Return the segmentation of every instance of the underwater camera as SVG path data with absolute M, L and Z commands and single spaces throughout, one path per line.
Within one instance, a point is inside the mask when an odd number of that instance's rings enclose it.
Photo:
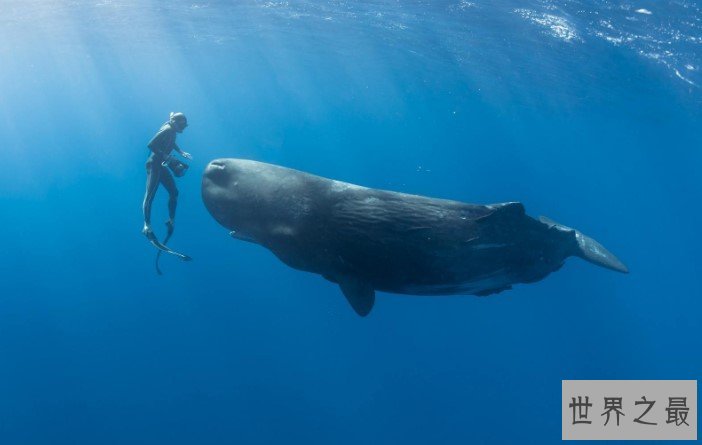
M 186 164 L 171 156 L 166 162 L 167 167 L 169 168 L 176 177 L 182 177 L 186 173 L 189 166 Z

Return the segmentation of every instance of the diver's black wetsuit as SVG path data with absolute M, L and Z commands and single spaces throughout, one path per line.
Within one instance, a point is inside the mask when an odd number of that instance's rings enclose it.
M 159 183 L 163 184 L 169 194 L 169 199 L 168 206 L 170 221 L 174 220 L 176 211 L 178 192 L 173 176 L 162 163 L 174 149 L 180 151 L 175 142 L 176 138 L 176 131 L 170 123 L 165 123 L 148 144 L 148 148 L 153 152 L 147 160 L 146 165 L 147 176 L 146 189 L 143 205 L 144 219 L 146 224 L 151 224 L 151 208 Z

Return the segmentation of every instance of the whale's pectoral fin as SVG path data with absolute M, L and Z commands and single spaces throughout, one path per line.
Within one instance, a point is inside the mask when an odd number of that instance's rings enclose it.
M 370 285 L 370 284 L 352 276 L 344 276 L 337 280 L 341 289 L 347 300 L 357 314 L 363 317 L 369 314 L 373 307 L 375 299 L 375 291 Z

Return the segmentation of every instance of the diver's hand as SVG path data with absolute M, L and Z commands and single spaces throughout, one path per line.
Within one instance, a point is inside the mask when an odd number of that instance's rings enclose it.
M 191 154 L 187 152 L 181 152 L 181 154 L 185 159 L 192 160 L 193 158 Z

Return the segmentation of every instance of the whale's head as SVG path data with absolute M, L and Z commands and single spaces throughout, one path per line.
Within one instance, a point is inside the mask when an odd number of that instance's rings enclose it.
M 304 181 L 294 171 L 269 164 L 249 160 L 228 158 L 214 160 L 208 164 L 203 174 L 201 187 L 202 199 L 207 209 L 217 222 L 231 231 L 233 236 L 266 245 L 282 236 L 289 237 L 295 233 L 295 224 L 308 206 L 305 194 L 295 190 L 304 190 Z
M 262 202 L 265 197 L 264 190 L 252 183 L 256 180 L 257 174 L 256 162 L 237 159 L 216 159 L 208 164 L 202 176 L 201 191 L 203 202 L 210 213 L 218 223 L 232 231 L 248 232 L 256 228 L 261 218 L 260 212 Z

